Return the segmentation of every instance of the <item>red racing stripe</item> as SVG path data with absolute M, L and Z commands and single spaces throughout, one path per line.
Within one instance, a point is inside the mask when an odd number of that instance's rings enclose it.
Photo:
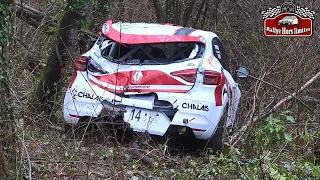
M 136 85 L 186 85 L 167 74 L 161 71 L 155 70 L 145 70 L 147 71 L 142 71 L 142 76 L 141 80 L 137 82 L 134 80 L 134 76 L 137 71 L 133 71 L 119 72 L 117 73 L 100 76 L 94 76 L 96 79 L 102 82 L 110 84 L 119 86 Z
M 104 86 L 97 82 L 90 80 L 91 83 L 101 88 L 113 93 L 117 93 L 134 92 L 142 92 L 140 93 L 149 92 L 169 92 L 184 93 L 188 91 L 189 90 L 173 89 L 129 89 L 121 90 L 117 90 L 113 88 L 109 88 Z
M 216 106 L 222 106 L 222 98 L 223 98 L 222 96 L 223 88 L 226 82 L 226 78 L 223 72 L 221 74 L 221 80 L 219 85 L 217 85 L 217 86 L 214 93 L 215 96 Z
M 185 36 L 165 35 L 145 35 L 137 34 L 139 35 L 132 34 L 128 34 L 122 33 L 113 28 L 112 27 L 112 21 L 106 21 L 105 23 L 109 25 L 109 30 L 106 35 L 105 33 L 104 35 L 117 42 L 119 42 L 127 44 L 141 44 L 158 43 L 177 42 L 196 42 L 203 43 L 200 41 L 200 37 L 191 36 L 183 35 Z M 99 34 L 102 34 L 101 30 Z

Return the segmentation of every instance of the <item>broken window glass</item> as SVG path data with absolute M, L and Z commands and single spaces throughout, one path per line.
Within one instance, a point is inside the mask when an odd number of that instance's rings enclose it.
M 113 62 L 124 64 L 165 64 L 184 61 L 188 60 L 193 59 L 201 58 L 203 56 L 204 46 L 203 44 L 194 42 L 176 42 L 168 43 L 146 44 L 123 44 L 106 39 L 105 40 L 106 42 L 101 43 L 100 47 L 101 55 L 105 58 Z

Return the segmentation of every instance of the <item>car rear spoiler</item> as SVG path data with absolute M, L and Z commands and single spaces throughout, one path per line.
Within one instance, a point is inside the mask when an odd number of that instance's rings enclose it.
M 142 44 L 159 43 L 180 42 L 196 42 L 205 44 L 205 39 L 201 36 L 173 35 L 149 35 L 133 34 L 129 34 L 123 33 L 118 31 L 112 27 L 112 22 L 113 21 L 109 20 L 105 22 L 100 30 L 99 34 L 102 35 L 102 34 L 114 41 L 121 43 L 128 44 Z

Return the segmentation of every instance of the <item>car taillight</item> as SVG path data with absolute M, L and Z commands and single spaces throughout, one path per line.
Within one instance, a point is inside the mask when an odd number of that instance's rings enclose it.
M 79 56 L 81 57 L 76 58 L 74 64 L 74 70 L 79 71 L 84 71 L 86 70 L 86 66 L 88 58 L 83 56 Z
M 194 83 L 196 81 L 197 69 L 187 69 L 189 70 L 184 70 L 172 72 L 171 75 L 180 77 L 181 78 L 190 83 Z M 220 83 L 221 77 L 221 73 L 214 71 L 205 71 L 205 75 L 203 80 L 203 84 L 210 85 L 217 85 Z
M 216 85 L 220 84 L 221 78 L 221 73 L 214 71 L 205 71 L 205 75 L 203 80 L 203 84 L 210 85 Z
M 197 69 L 190 69 L 186 70 L 177 71 L 170 73 L 172 76 L 177 76 L 190 83 L 194 83 L 196 80 Z

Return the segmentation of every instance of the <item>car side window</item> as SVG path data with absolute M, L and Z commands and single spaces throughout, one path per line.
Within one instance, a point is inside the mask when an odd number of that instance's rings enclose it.
M 216 37 L 212 39 L 212 42 L 213 54 L 219 61 L 224 69 L 228 71 L 230 71 L 228 66 L 226 53 L 220 40 Z

